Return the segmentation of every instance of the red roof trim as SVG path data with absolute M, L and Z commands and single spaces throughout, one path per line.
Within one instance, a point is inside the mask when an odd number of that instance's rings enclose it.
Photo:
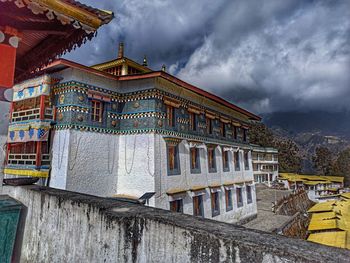
M 58 59 L 46 67 L 44 70 L 60 65 L 63 65 L 68 67 L 77 68 L 83 71 L 91 73 L 100 76 L 115 80 L 125 81 L 128 80 L 144 79 L 149 78 L 161 77 L 183 87 L 205 97 L 206 97 L 237 111 L 255 120 L 261 121 L 261 117 L 258 116 L 225 100 L 213 94 L 203 90 L 197 87 L 179 79 L 167 73 L 162 71 L 158 71 L 147 73 L 123 76 L 114 76 L 108 73 L 85 66 L 81 64 L 64 59 Z
M 250 112 L 231 103 L 211 93 L 201 89 L 197 87 L 179 79 L 165 72 L 161 71 L 157 71 L 155 72 L 147 73 L 136 75 L 120 76 L 119 79 L 120 81 L 126 80 L 141 79 L 146 78 L 161 77 L 181 86 L 190 90 L 200 95 L 204 96 L 213 100 L 230 108 L 235 110 L 256 120 L 261 120 L 261 117 L 258 116 Z
M 78 63 L 64 59 L 59 59 L 53 62 L 43 69 L 43 71 L 53 68 L 56 66 L 63 65 L 67 67 L 70 67 L 79 69 L 86 72 L 94 74 L 99 76 L 104 77 L 115 80 L 118 80 L 118 77 L 102 71 L 94 69 Z

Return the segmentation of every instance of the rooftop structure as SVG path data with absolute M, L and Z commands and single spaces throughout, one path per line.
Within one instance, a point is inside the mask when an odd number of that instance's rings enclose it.
M 310 233 L 308 240 L 314 242 L 326 245 L 331 246 L 350 249 L 350 203 L 349 194 L 340 194 L 340 200 L 334 201 L 329 201 L 322 203 L 318 203 L 307 211 L 311 214 L 311 220 L 308 229 Z
M 328 199 L 334 199 L 340 191 L 344 186 L 344 177 L 340 176 L 328 176 L 306 175 L 302 175 L 290 173 L 280 173 L 278 179 L 285 184 L 286 189 L 295 189 L 302 188 L 307 190 L 309 198 L 314 201 L 324 201 Z
M 185 82 L 163 71 L 152 71 L 145 66 L 126 58 L 120 45 L 117 59 L 91 67 L 87 67 L 67 60 L 59 60 L 46 67 L 38 77 L 21 82 L 14 87 L 14 101 L 11 111 L 11 122 L 9 127 L 7 165 L 5 169 L 6 176 L 39 176 L 42 184 L 48 184 L 53 187 L 106 197 L 119 196 L 130 196 L 137 199 L 146 194 L 152 197 L 147 201 L 149 205 L 157 207 L 222 221 L 235 222 L 246 220 L 257 215 L 251 153 L 252 147 L 249 143 L 249 126 L 251 120 L 259 121 L 260 117 L 217 96 Z
M 20 81 L 27 77 L 32 72 L 51 62 L 58 56 L 84 43 L 95 35 L 96 30 L 102 25 L 108 23 L 113 17 L 113 13 L 90 7 L 73 0 L 34 0 L 20 1 L 2 0 L 0 3 L 0 48 L 2 56 L 0 66 L 0 100 L 5 88 L 12 88 L 14 80 Z

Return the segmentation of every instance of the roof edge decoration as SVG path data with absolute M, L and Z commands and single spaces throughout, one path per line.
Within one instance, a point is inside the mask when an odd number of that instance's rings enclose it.
M 81 28 L 88 34 L 89 34 L 97 30 L 101 25 L 106 24 L 111 21 L 114 15 L 113 12 L 104 11 L 82 4 L 77 1 L 71 0 L 22 0 L 13 1 L 9 0 L 1 0 L 1 2 L 12 2 L 19 8 L 24 8 L 26 7 L 31 10 L 34 15 L 43 14 L 50 20 L 56 19 L 60 21 L 64 25 L 72 24 L 76 28 Z
M 197 87 L 179 79 L 163 71 L 155 71 L 147 73 L 143 73 L 139 74 L 122 76 L 115 76 L 93 68 L 71 61 L 64 59 L 58 59 L 46 67 L 43 71 L 49 72 L 56 68 L 55 72 L 68 67 L 78 68 L 79 69 L 93 74 L 102 76 L 121 81 L 128 80 L 132 80 L 152 78 L 160 77 L 172 82 L 182 87 L 192 91 L 200 95 L 208 98 L 214 101 L 227 107 L 237 111 L 247 116 L 251 119 L 260 121 L 261 117 L 258 116 L 225 100 L 211 93 Z

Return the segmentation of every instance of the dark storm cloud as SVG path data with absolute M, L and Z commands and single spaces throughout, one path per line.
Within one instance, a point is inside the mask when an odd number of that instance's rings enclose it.
M 350 108 L 350 1 L 322 1 L 272 0 L 268 1 L 254 0 L 235 1 L 227 0 L 212 1 L 206 0 L 188 0 L 166 1 L 160 0 L 138 1 L 82 1 L 85 3 L 114 11 L 117 17 L 108 25 L 100 29 L 97 37 L 82 48 L 67 56 L 84 64 L 92 64 L 116 57 L 118 41 L 123 40 L 126 44 L 126 55 L 140 62 L 146 53 L 152 69 L 159 69 L 164 62 L 168 66 L 170 72 L 185 80 L 217 94 L 229 100 L 258 113 L 276 111 L 299 110 L 334 110 Z

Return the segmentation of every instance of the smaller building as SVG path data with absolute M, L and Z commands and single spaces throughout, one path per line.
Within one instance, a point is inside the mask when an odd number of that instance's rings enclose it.
M 308 195 L 309 199 L 314 201 L 323 202 L 330 199 L 336 199 L 338 195 L 344 186 L 344 177 L 338 176 L 328 176 L 306 175 L 302 175 L 291 173 L 280 173 L 278 178 L 280 182 L 284 184 L 285 188 L 293 190 L 298 189 L 304 189 L 308 191 Z
M 261 183 L 270 186 L 273 184 L 271 183 L 277 180 L 278 174 L 278 150 L 274 148 L 268 147 L 261 147 L 257 145 L 253 145 L 252 159 L 253 165 L 253 169 L 254 179 L 255 183 Z

